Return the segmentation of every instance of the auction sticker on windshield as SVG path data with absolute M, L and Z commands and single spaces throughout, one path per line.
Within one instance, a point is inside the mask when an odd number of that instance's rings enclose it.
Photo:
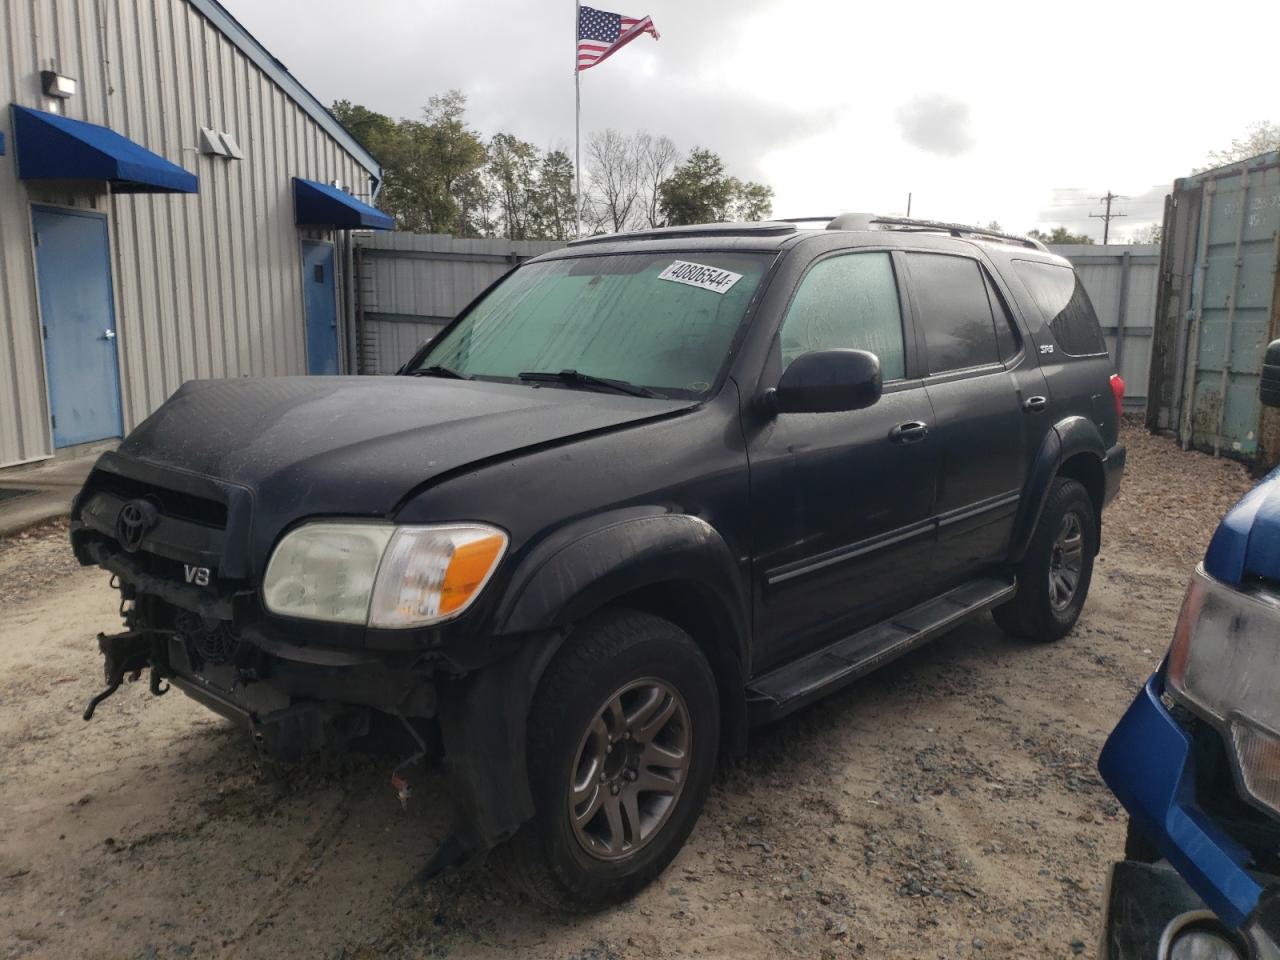
M 659 279 L 690 285 L 721 294 L 727 293 L 744 275 L 710 266 L 676 260 L 659 275 Z

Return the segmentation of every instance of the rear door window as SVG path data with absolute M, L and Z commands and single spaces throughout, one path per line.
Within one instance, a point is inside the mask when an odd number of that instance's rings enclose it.
M 918 314 L 917 322 L 924 336 L 928 373 L 935 374 L 999 363 L 1001 355 L 991 303 L 980 265 L 971 259 L 950 254 L 905 253 Z
M 868 351 L 879 356 L 883 381 L 902 379 L 905 375 L 905 362 L 902 317 L 896 279 L 890 255 L 886 252 L 867 252 L 837 256 L 818 261 L 804 277 L 789 308 L 780 332 L 783 369 L 802 354 L 833 348 L 850 348 Z
M 1021 348 L 1020 339 L 1016 333 L 1014 323 L 1003 297 L 997 288 L 988 272 L 984 269 L 982 271 L 991 307 L 994 316 L 1000 359 L 1006 363 L 1018 354 Z
M 1058 345 L 1064 353 L 1074 356 L 1090 356 L 1106 354 L 1107 348 L 1095 313 L 1085 288 L 1072 268 L 1058 264 L 1021 260 L 1013 260 L 1014 268 L 1044 316 Z

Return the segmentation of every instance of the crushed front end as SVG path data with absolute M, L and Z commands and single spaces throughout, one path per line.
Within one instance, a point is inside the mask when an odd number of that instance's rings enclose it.
M 262 611 L 247 536 L 252 496 L 236 486 L 107 455 L 93 472 L 73 507 L 71 542 L 80 562 L 109 570 L 120 590 L 124 631 L 99 638 L 107 687 L 86 709 L 86 717 L 124 681 L 148 671 L 152 693 L 161 694 L 171 684 L 213 710 L 248 727 L 263 752 L 280 759 L 296 759 L 306 753 L 343 746 L 369 733 L 372 710 L 403 719 L 435 717 L 435 664 L 417 652 L 368 650 L 354 632 L 330 629 L 282 630 Z
M 1129 858 L 1113 866 L 1109 879 L 1101 956 L 1107 960 L 1180 960 L 1202 956 L 1214 960 L 1259 960 L 1280 957 L 1280 740 L 1275 694 L 1280 671 L 1275 645 L 1280 633 L 1280 602 L 1266 583 L 1224 584 L 1199 567 L 1191 581 L 1166 663 L 1150 678 L 1107 741 L 1099 761 L 1100 774 L 1131 816 Z

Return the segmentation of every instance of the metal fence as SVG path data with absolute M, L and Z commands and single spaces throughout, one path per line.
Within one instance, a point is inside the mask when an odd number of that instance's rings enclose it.
M 1056 245 L 1050 249 L 1072 262 L 1092 301 L 1116 369 L 1126 382 L 1125 409 L 1139 413 L 1146 407 L 1159 271 L 1159 245 Z
M 359 238 L 355 251 L 359 372 L 374 374 L 393 374 L 420 345 L 431 338 L 480 292 L 522 261 L 564 245 L 555 241 L 514 241 L 502 239 L 460 239 L 447 235 L 394 233 Z

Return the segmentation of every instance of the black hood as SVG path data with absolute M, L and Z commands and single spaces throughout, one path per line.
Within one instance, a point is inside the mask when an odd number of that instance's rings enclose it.
M 118 452 L 125 457 L 233 483 L 252 491 L 258 531 L 265 525 L 280 528 L 298 517 L 316 515 L 389 515 L 413 489 L 461 467 L 595 431 L 617 428 L 678 412 L 693 405 L 690 400 L 668 401 L 548 387 L 398 376 L 394 377 L 300 377 L 189 382 L 127 437 Z

